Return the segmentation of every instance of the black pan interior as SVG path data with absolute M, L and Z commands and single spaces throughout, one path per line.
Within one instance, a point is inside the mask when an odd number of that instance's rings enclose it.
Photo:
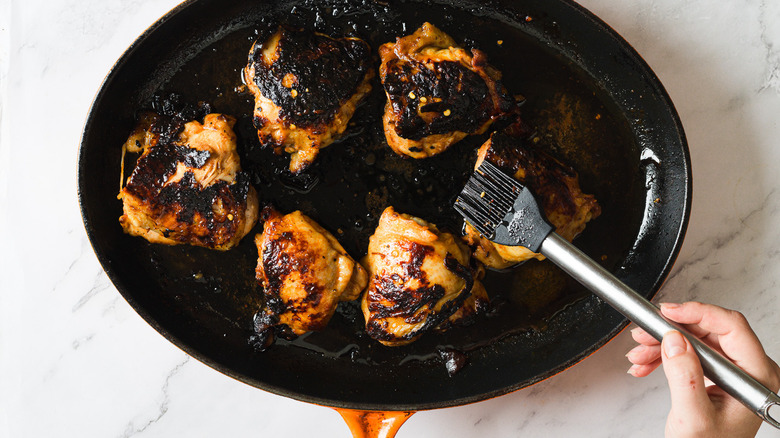
M 287 213 L 298 208 L 332 231 L 355 258 L 362 257 L 380 213 L 388 204 L 458 233 L 461 224 L 450 205 L 472 168 L 476 149 L 487 136 L 470 138 L 440 156 L 420 162 L 397 157 L 384 143 L 379 119 L 384 99 L 380 84 L 357 113 L 346 139 L 324 150 L 311 170 L 296 178 L 284 172 L 288 159 L 260 149 L 251 125 L 252 98 L 243 90 L 240 77 L 251 44 L 284 23 L 335 35 L 358 35 L 374 47 L 414 31 L 423 21 L 431 21 L 466 47 L 480 48 L 503 74 L 509 92 L 524 96 L 523 115 L 538 142 L 579 171 L 583 191 L 595 194 L 604 211 L 574 243 L 648 297 L 654 295 L 670 268 L 684 236 L 690 204 L 690 162 L 680 122 L 661 84 L 637 54 L 608 27 L 579 7 L 565 0 L 473 2 L 286 1 L 268 2 L 198 0 L 183 3 L 143 34 L 116 64 L 98 94 L 85 127 L 79 162 L 79 194 L 86 230 L 105 271 L 129 303 L 164 336 L 196 358 L 241 381 L 289 397 L 325 405 L 360 409 L 415 410 L 450 406 L 484 399 L 527 386 L 570 366 L 605 343 L 625 325 L 623 317 L 589 294 L 548 263 L 532 262 L 506 273 L 489 273 L 485 282 L 494 304 L 491 312 L 470 326 L 427 336 L 407 347 L 386 348 L 366 337 L 356 303 L 343 304 L 327 329 L 259 352 L 252 343 L 252 317 L 262 303 L 254 275 L 257 253 L 250 236 L 230 252 L 155 245 L 123 234 L 118 222 L 122 204 L 117 199 L 121 146 L 133 125 L 135 112 L 149 106 L 155 94 L 177 93 L 186 102 L 208 101 L 216 111 L 236 115 L 241 159 L 262 199 Z M 440 351 L 466 359 L 466 365 L 449 377 Z

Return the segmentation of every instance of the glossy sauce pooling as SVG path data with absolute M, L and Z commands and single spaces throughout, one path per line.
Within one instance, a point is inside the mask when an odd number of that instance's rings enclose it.
M 489 134 L 467 138 L 439 156 L 423 160 L 408 160 L 398 156 L 385 144 L 381 116 L 387 97 L 377 77 L 371 95 L 353 116 L 353 124 L 339 143 L 325 149 L 311 168 L 296 177 L 285 171 L 289 160 L 260 147 L 252 120 L 253 99 L 249 93 L 233 92 L 241 88 L 241 69 L 246 65 L 247 53 L 259 36 L 270 35 L 282 24 L 335 36 L 356 35 L 375 48 L 410 33 L 427 20 L 441 27 L 466 49 L 477 48 L 486 53 L 492 65 L 503 73 L 502 82 L 511 94 L 522 93 L 526 99 L 521 115 L 532 127 L 539 146 L 578 170 L 583 190 L 596 195 L 605 212 L 576 240 L 578 246 L 610 268 L 620 262 L 634 238 L 642 215 L 644 178 L 639 178 L 634 141 L 624 116 L 611 104 L 608 96 L 577 68 L 515 26 L 490 16 L 473 14 L 463 9 L 412 2 L 378 2 L 369 0 L 303 1 L 292 7 L 279 6 L 276 13 L 254 17 L 252 22 L 203 47 L 200 53 L 176 71 L 162 87 L 185 94 L 187 101 L 209 100 L 221 112 L 238 116 L 237 131 L 242 161 L 262 199 L 286 212 L 300 209 L 332 232 L 354 258 L 362 257 L 382 211 L 387 205 L 430 221 L 451 232 L 460 232 L 462 221 L 449 206 L 473 170 L 476 150 Z M 429 364 L 444 373 L 437 350 L 442 346 L 467 353 L 473 363 L 472 353 L 498 345 L 529 353 L 559 333 L 544 329 L 553 315 L 587 292 L 549 263 L 531 261 L 509 272 L 489 272 L 483 281 L 493 304 L 493 310 L 473 326 L 453 329 L 445 333 L 430 332 L 408 346 L 387 348 L 365 335 L 365 322 L 356 302 L 343 302 L 326 328 L 290 342 L 277 343 L 273 348 L 304 350 L 313 357 L 338 358 L 346 368 L 370 364 Z M 162 289 L 154 297 L 173 313 L 182 309 L 210 333 L 227 334 L 232 347 L 240 351 L 254 331 L 252 318 L 260 307 L 261 292 L 254 275 L 258 252 L 251 239 L 245 239 L 235 250 L 218 254 L 183 246 L 142 248 L 138 263 L 150 265 L 143 257 L 151 251 L 156 262 L 147 269 L 161 272 Z M 203 282 L 192 283 L 193 273 L 203 274 Z

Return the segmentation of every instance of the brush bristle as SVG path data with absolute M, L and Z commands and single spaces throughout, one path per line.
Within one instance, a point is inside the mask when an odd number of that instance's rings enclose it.
M 515 180 L 504 173 L 489 161 L 484 160 L 475 171 L 458 197 L 454 206 L 465 219 L 484 236 L 489 237 L 493 235 L 496 228 L 513 207 L 516 198 L 522 190 L 522 186 Z

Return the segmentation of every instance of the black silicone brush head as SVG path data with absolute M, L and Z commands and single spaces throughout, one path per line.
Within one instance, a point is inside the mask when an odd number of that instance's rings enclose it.
M 538 252 L 544 239 L 554 230 L 553 226 L 548 222 L 530 190 L 486 160 L 474 172 L 455 202 L 454 207 L 475 229 L 494 243 L 510 246 L 523 246 L 534 252 Z

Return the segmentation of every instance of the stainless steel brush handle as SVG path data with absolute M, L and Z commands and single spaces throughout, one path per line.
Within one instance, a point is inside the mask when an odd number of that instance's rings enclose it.
M 780 406 L 780 397 L 687 331 L 679 325 L 665 318 L 657 307 L 617 278 L 566 240 L 555 233 L 550 233 L 541 245 L 541 253 L 630 320 L 660 341 L 667 332 L 675 330 L 683 334 L 691 344 L 698 355 L 705 374 L 709 379 L 754 412 L 766 422 L 780 429 L 780 423 L 770 415 L 769 409 L 773 406 Z

